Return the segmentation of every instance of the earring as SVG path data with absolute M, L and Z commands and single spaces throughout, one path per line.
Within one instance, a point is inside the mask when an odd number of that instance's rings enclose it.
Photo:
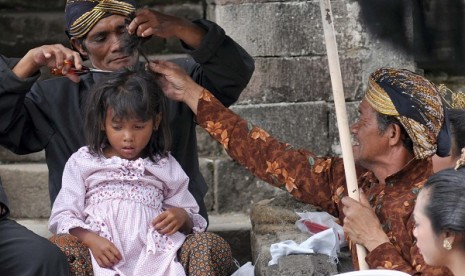
M 446 250 L 450 250 L 452 249 L 452 245 L 450 241 L 446 239 L 443 241 L 443 246 Z

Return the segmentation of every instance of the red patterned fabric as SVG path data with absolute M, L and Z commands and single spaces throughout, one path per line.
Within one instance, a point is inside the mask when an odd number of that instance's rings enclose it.
M 274 186 L 287 189 L 296 199 L 320 207 L 343 221 L 342 206 L 339 200 L 348 193 L 345 189 L 345 178 L 342 158 L 318 158 L 312 153 L 306 150 L 293 148 L 288 144 L 280 142 L 258 127 L 252 126 L 224 106 L 205 89 L 197 107 L 197 122 L 215 139 L 223 145 L 231 157 L 254 174 Z M 382 268 L 402 271 L 414 275 L 429 275 L 440 276 L 453 275 L 445 268 L 436 268 L 426 265 L 416 246 L 412 232 L 414 225 L 412 213 L 417 195 L 427 177 L 432 174 L 432 165 L 429 159 L 413 160 L 397 173 L 386 178 L 386 184 L 380 184 L 371 172 L 357 168 L 359 186 L 363 189 L 369 200 L 391 242 L 383 244 L 367 254 L 366 260 L 371 268 Z M 353 245 L 352 252 L 354 267 L 358 267 L 356 251 Z

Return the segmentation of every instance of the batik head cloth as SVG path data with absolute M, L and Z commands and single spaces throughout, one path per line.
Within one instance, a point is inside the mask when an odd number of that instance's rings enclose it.
M 82 38 L 88 33 L 99 20 L 109 15 L 114 14 L 128 16 L 135 11 L 136 4 L 134 1 L 100 0 L 68 0 L 65 9 L 65 18 L 67 34 L 71 37 Z
M 408 70 L 403 69 L 381 68 L 375 71 L 370 75 L 367 90 L 365 94 L 365 98 L 372 108 L 382 114 L 395 116 L 403 126 L 413 143 L 414 154 L 417 159 L 422 159 L 430 156 L 436 153 L 440 156 L 448 156 L 450 149 L 450 137 L 446 111 L 441 96 L 437 87 L 432 83 L 423 77 Z
M 465 93 L 460 91 L 456 91 L 456 92 L 453 91 L 443 84 L 440 84 L 438 90 L 439 88 L 440 93 L 444 100 L 446 104 L 446 107 L 450 109 L 465 109 Z

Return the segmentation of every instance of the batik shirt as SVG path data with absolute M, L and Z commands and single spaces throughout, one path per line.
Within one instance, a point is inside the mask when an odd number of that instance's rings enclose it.
M 215 139 L 221 143 L 231 157 L 258 177 L 274 186 L 287 189 L 296 199 L 319 207 L 343 221 L 344 217 L 342 210 L 341 198 L 347 195 L 343 161 L 340 157 L 318 157 L 313 153 L 303 149 L 295 149 L 290 145 L 279 141 L 260 128 L 253 126 L 225 107 L 205 89 L 198 104 L 197 115 L 197 123 L 202 127 Z M 372 172 L 357 167 L 358 183 L 360 188 L 364 191 L 382 226 L 390 241 L 382 244 L 367 254 L 365 259 L 371 269 L 379 268 L 398 270 L 414 275 L 453 275 L 445 268 L 436 268 L 426 265 L 416 245 L 412 232 L 414 227 L 413 210 L 418 193 L 427 177 L 432 174 L 432 164 L 430 159 L 417 160 L 414 159 L 398 172 L 386 178 L 385 184 L 380 183 Z M 352 252 L 354 267 L 358 269 L 357 254 L 353 245 Z

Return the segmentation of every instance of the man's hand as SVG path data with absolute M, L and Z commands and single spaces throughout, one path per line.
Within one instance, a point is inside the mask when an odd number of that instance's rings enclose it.
M 56 44 L 52 45 L 46 45 L 31 49 L 18 63 L 13 69 L 13 71 L 18 78 L 22 79 L 30 77 L 39 71 L 41 67 L 45 66 L 49 68 L 56 68 L 61 70 L 62 74 L 66 76 L 75 82 L 79 82 L 79 77 L 77 75 L 70 73 L 70 68 L 73 67 L 79 70 L 82 69 L 83 62 L 78 52 L 72 50 L 60 44 Z
M 353 242 L 364 246 L 369 251 L 371 251 L 380 245 L 386 242 L 390 242 L 389 239 L 382 229 L 380 222 L 370 205 L 364 193 L 360 193 L 360 202 L 357 201 L 347 196 L 342 199 L 343 206 L 343 212 L 345 216 L 343 226 L 344 231 L 348 237 Z
M 113 266 L 119 262 L 122 258 L 121 253 L 113 243 L 106 239 L 88 230 L 81 228 L 74 228 L 70 230 L 71 234 L 75 236 L 85 245 L 90 249 L 93 255 L 100 267 L 105 268 L 109 268 Z
M 157 231 L 162 234 L 171 235 L 175 233 L 179 230 L 183 231 L 185 233 L 190 233 L 192 230 L 192 222 L 187 212 L 182 208 L 170 208 L 163 212 L 152 221 L 152 224 Z
M 206 31 L 193 23 L 186 19 L 164 14 L 157 11 L 145 8 L 136 11 L 135 17 L 128 26 L 128 30 L 130 34 L 135 34 L 141 37 L 148 37 L 154 35 L 163 38 L 175 37 L 183 41 L 192 48 L 196 49 L 199 47 Z

